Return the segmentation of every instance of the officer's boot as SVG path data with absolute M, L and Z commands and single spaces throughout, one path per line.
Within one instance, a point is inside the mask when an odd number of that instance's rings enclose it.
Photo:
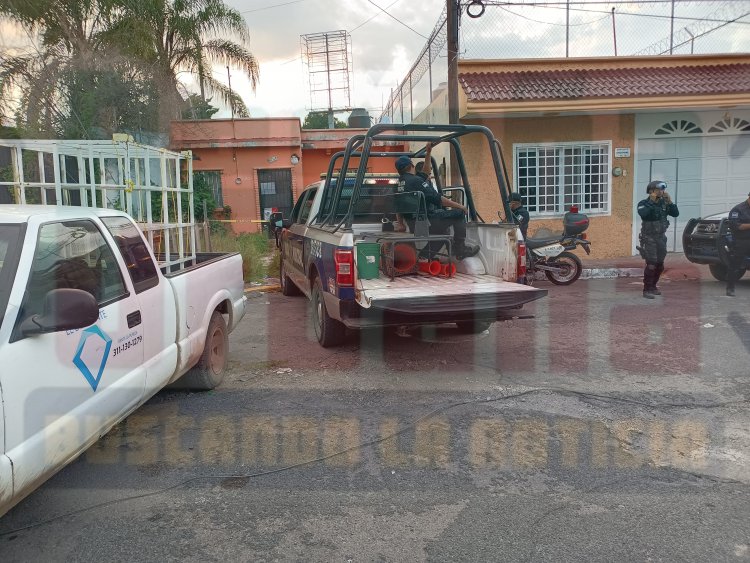
M 735 297 L 735 272 L 730 268 L 727 272 L 726 296 L 731 297 Z
M 660 278 L 664 270 L 664 263 L 658 263 L 654 271 L 654 276 L 652 284 L 652 288 L 651 292 L 655 295 L 661 295 L 661 292 L 657 286 Z
M 643 297 L 649 299 L 654 299 L 655 297 L 653 291 L 656 265 L 647 263 L 646 267 L 644 269 L 643 281 L 644 283 L 643 293 Z

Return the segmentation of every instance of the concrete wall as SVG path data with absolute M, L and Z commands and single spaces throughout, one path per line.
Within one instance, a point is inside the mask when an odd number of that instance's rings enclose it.
M 614 148 L 629 148 L 634 155 L 634 115 L 597 115 L 583 116 L 501 119 L 471 121 L 488 127 L 501 143 L 511 184 L 514 185 L 513 170 L 513 144 L 520 143 L 612 141 L 612 167 L 622 167 L 623 175 L 619 177 L 611 176 L 611 215 L 590 215 L 591 225 L 587 233 L 592 243 L 592 257 L 611 257 L 631 255 L 631 241 L 633 197 L 634 158 L 614 158 Z M 502 209 L 493 175 L 493 170 L 489 153 L 476 139 L 469 139 L 462 146 L 477 207 L 485 221 L 498 221 L 497 212 Z M 529 229 L 530 235 L 539 229 L 546 229 L 558 232 L 562 230 L 562 218 L 532 219 Z
M 287 169 L 291 171 L 293 201 L 298 196 L 304 184 L 301 164 L 292 165 L 292 156 L 301 157 L 300 119 L 296 118 L 269 118 L 263 119 L 211 120 L 173 122 L 170 131 L 170 146 L 177 150 L 192 149 L 194 156 L 193 171 L 220 171 L 222 175 L 222 192 L 225 204 L 232 208 L 230 225 L 236 233 L 258 232 L 261 227 L 260 191 L 257 171 L 264 169 Z

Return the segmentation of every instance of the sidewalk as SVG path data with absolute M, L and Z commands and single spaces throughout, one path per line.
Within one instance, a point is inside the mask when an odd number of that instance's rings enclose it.
M 635 256 L 601 259 L 594 259 L 582 256 L 583 271 L 580 279 L 594 279 L 628 277 L 639 278 L 643 276 L 644 260 L 639 256 Z M 671 253 L 667 255 L 663 277 L 674 280 L 679 279 L 701 279 L 710 275 L 708 267 L 689 262 L 682 253 Z

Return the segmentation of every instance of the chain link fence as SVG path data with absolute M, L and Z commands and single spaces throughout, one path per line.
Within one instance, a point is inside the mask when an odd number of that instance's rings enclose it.
M 750 31 L 750 0 L 699 1 L 695 0 L 646 0 L 635 2 L 611 2 L 592 0 L 518 0 L 510 2 L 472 0 L 462 1 L 459 28 L 459 59 L 512 59 L 687 54 L 735 53 L 748 51 Z M 383 121 L 408 123 L 414 120 L 432 100 L 441 84 L 447 82 L 447 21 L 445 8 L 426 44 L 407 76 L 392 94 L 381 117 Z

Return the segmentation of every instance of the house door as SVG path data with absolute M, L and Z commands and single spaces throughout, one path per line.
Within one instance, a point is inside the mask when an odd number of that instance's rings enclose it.
M 263 220 L 268 220 L 273 208 L 282 213 L 284 217 L 289 217 L 291 213 L 293 205 L 293 200 L 291 174 L 291 169 L 267 169 L 258 171 L 258 178 L 260 190 L 260 204 L 261 216 Z
M 679 202 L 678 187 L 678 159 L 673 158 L 667 159 L 652 159 L 650 162 L 650 170 L 649 181 L 656 180 L 661 180 L 667 183 L 668 189 L 670 196 L 674 202 Z M 671 252 L 677 250 L 676 246 L 676 242 L 678 238 L 680 239 L 680 251 L 681 249 L 681 237 L 676 236 L 677 230 L 677 221 L 670 217 L 670 226 L 667 232 L 667 250 Z

